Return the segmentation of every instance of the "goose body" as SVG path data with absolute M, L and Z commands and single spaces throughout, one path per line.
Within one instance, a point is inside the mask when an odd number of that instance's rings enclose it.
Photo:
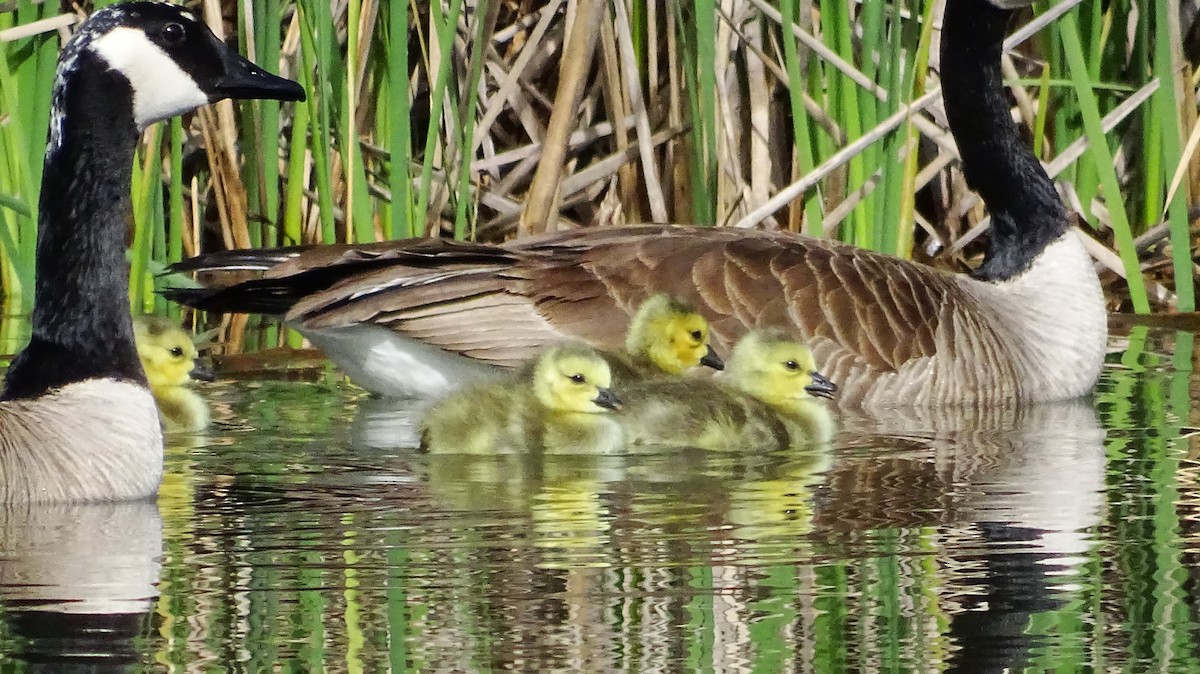
M 436 353 L 422 367 L 450 372 L 515 365 L 541 346 L 569 338 L 613 350 L 637 305 L 654 293 L 666 293 L 692 305 L 708 320 L 716 348 L 725 349 L 750 329 L 780 327 L 804 337 L 827 374 L 841 386 L 838 404 L 872 409 L 1049 401 L 1083 396 L 1093 388 L 1103 361 L 1107 332 L 1103 295 L 1093 265 L 1047 174 L 1023 142 L 1011 118 L 1000 71 L 1001 46 L 1011 12 L 986 0 L 947 0 L 942 43 L 941 74 L 947 114 L 969 184 L 980 193 L 992 216 L 990 248 L 983 264 L 970 275 L 945 273 L 907 260 L 791 233 L 653 225 L 577 230 L 489 245 L 428 239 L 208 255 L 184 263 L 177 268 L 212 272 L 217 287 L 223 270 L 258 268 L 263 277 L 213 289 L 175 292 L 176 299 L 205 309 L 281 314 L 352 375 L 385 369 L 383 353 Z M 424 395 L 431 376 L 395 376 L 382 383 L 369 374 L 359 383 L 385 394 Z
M 150 388 L 156 402 L 164 430 L 168 432 L 196 432 L 206 428 L 209 421 L 209 407 L 198 394 L 186 387 L 192 379 L 212 381 L 213 374 L 197 361 L 198 352 L 190 336 L 180 327 L 166 318 L 155 316 L 140 316 L 134 318 L 134 331 L 138 354 Z
M 162 471 L 162 439 L 155 403 L 139 362 L 129 310 L 124 241 L 129 219 L 131 168 L 139 132 L 152 123 L 226 97 L 300 99 L 304 93 L 297 84 L 265 73 L 220 42 L 191 12 L 166 3 L 138 2 L 108 6 L 83 23 L 61 54 L 52 96 L 50 128 L 40 197 L 32 339 L 8 369 L 0 408 L 0 501 L 97 501 L 142 498 L 155 494 Z
M 720 450 L 749 449 L 767 450 L 795 448 L 831 440 L 835 428 L 831 414 L 821 403 L 820 398 L 831 398 L 837 387 L 817 371 L 810 348 L 780 332 L 755 330 L 748 333 L 737 343 L 729 359 L 727 372 L 720 381 L 708 380 L 686 381 L 663 378 L 633 384 L 625 389 L 626 408 L 618 415 L 628 443 L 686 446 Z
M 452 394 L 431 409 L 421 424 L 422 447 L 435 454 L 500 454 L 529 452 L 603 454 L 616 452 L 623 444 L 620 428 L 612 418 L 611 411 L 620 407 L 620 401 L 610 388 L 611 373 L 604 358 L 592 349 L 579 345 L 564 344 L 552 347 L 541 354 L 518 377 L 472 386 Z

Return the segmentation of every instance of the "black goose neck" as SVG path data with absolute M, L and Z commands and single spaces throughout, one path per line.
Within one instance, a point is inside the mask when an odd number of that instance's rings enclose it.
M 128 302 L 128 274 L 125 259 L 125 239 L 132 216 L 130 193 L 133 159 L 138 136 L 132 109 L 132 89 L 124 77 L 108 69 L 96 56 L 84 50 L 71 65 L 60 70 L 53 97 L 50 139 L 45 160 L 39 206 L 35 291 L 31 342 L 10 367 L 5 384 L 4 398 L 33 397 L 70 383 L 100 376 L 145 382 L 135 345 Z
M 1001 69 L 1002 46 L 1012 11 L 997 8 L 985 0 L 949 0 L 945 10 L 940 65 L 944 101 L 950 128 L 956 140 L 969 186 L 978 192 L 992 215 L 989 251 L 983 264 L 974 272 L 976 277 L 988 280 L 1003 280 L 1024 272 L 1043 249 L 1068 229 L 1065 211 L 1052 181 L 1026 144 L 1011 117 Z

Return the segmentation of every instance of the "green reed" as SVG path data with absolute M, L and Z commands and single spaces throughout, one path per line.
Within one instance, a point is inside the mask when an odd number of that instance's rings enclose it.
M 310 94 L 306 103 L 241 102 L 230 129 L 219 119 L 203 136 L 196 116 L 149 135 L 136 166 L 131 302 L 158 310 L 151 271 L 193 252 L 231 245 L 264 246 L 370 240 L 438 233 L 461 238 L 509 234 L 540 152 L 538 132 L 549 117 L 565 25 L 563 11 L 549 17 L 542 44 L 523 41 L 543 18 L 536 5 L 517 9 L 493 2 L 357 0 L 344 6 L 313 0 L 284 3 L 254 0 L 237 9 L 234 40 L 255 61 L 298 78 Z M 918 110 L 884 132 L 880 126 L 926 92 L 934 31 L 934 3 L 915 0 L 862 4 L 781 2 L 739 0 L 734 6 L 705 0 L 629 12 L 638 72 L 652 133 L 664 133 L 673 119 L 679 129 L 653 147 L 649 163 L 636 151 L 563 199 L 562 217 L 587 225 L 610 190 L 628 222 L 644 218 L 647 184 L 662 184 L 670 220 L 714 225 L 737 222 L 767 198 L 824 166 L 829 173 L 769 215 L 780 226 L 908 257 L 916 244 L 938 255 L 984 214 L 978 208 L 962 223 L 957 203 L 969 195 L 944 171 L 955 166 L 930 139 L 933 116 Z M 1175 6 L 1166 0 L 1136 10 L 1131 0 L 1086 0 L 1019 48 L 1018 67 L 1038 59 L 1017 82 L 1032 105 L 1026 114 L 1036 153 L 1049 162 L 1082 136 L 1089 150 L 1061 175 L 1087 222 L 1119 254 L 1129 306 L 1140 312 L 1166 309 L 1195 310 L 1193 242 L 1186 213 L 1197 188 L 1183 142 L 1191 128 L 1186 103 L 1192 96 Z M 42 146 L 58 39 L 49 32 L 4 43 L 0 94 L 0 271 L 10 309 L 28 309 Z M 631 79 L 599 48 L 581 112 L 581 127 L 607 123 L 605 91 L 628 103 Z M 573 146 L 564 185 L 619 149 L 614 138 L 636 138 L 636 130 L 623 128 Z M 1098 122 L 1134 91 L 1158 79 L 1152 99 L 1106 134 Z M 233 167 L 214 168 L 192 149 L 226 133 L 237 137 Z M 0 30 L 55 15 L 51 6 L 24 1 L 0 17 Z M 1165 246 L 1137 254 L 1134 239 L 1165 222 Z M 828 165 L 837 152 L 864 137 L 874 139 L 839 166 Z M 977 260 L 978 248 L 968 250 L 934 263 L 954 267 Z M 1174 296 L 1171 306 L 1154 300 L 1146 281 L 1164 285 Z M 217 178 L 241 193 L 214 201 L 211 186 Z M 517 67 L 518 87 L 499 96 L 498 83 Z M 920 196 L 935 183 L 946 202 Z M 797 38 L 795 30 L 810 34 L 825 50 Z
M 49 93 L 53 83 L 57 53 L 56 43 L 51 40 L 33 38 L 5 44 L 6 59 L 0 59 L 0 108 L 7 119 L 0 127 L 0 207 L 0 277 L 5 293 L 3 309 L 6 315 L 27 312 L 31 307 L 38 198 L 50 106 Z M 55 13 L 47 5 L 19 2 L 16 11 L 0 14 L 0 31 L 50 17 Z

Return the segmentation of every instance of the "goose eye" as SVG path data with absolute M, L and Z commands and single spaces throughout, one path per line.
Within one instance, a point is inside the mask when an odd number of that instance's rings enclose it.
M 569 376 L 569 379 L 573 382 L 580 384 L 585 383 L 586 379 L 583 374 L 574 374 Z
M 183 25 L 179 23 L 169 23 L 162 29 L 161 36 L 164 44 L 171 47 L 179 46 L 184 42 L 186 35 Z
M 170 352 L 172 356 L 177 357 L 182 357 L 184 354 L 182 347 L 177 346 L 172 348 Z
M 691 338 L 698 343 L 702 341 L 703 337 L 701 330 L 695 330 L 690 333 Z
M 800 369 L 799 364 L 793 360 L 789 360 L 784 364 L 786 368 L 790 371 L 796 371 Z

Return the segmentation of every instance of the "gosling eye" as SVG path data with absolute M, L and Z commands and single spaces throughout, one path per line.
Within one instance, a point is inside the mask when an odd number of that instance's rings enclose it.
M 796 371 L 800 369 L 799 365 L 795 360 L 790 360 L 784 363 L 785 367 L 790 371 Z
M 582 384 L 586 382 L 586 378 L 584 375 L 576 373 L 569 376 L 569 379 L 573 382 L 578 384 Z
M 171 349 L 170 352 L 172 356 L 177 358 L 183 356 L 184 354 L 182 347 L 176 346 Z
M 182 45 L 186 37 L 186 32 L 184 26 L 179 23 L 173 22 L 165 25 L 161 32 L 162 41 L 166 46 L 175 47 Z
M 690 333 L 691 338 L 698 343 L 702 341 L 703 337 L 701 330 L 695 330 Z

